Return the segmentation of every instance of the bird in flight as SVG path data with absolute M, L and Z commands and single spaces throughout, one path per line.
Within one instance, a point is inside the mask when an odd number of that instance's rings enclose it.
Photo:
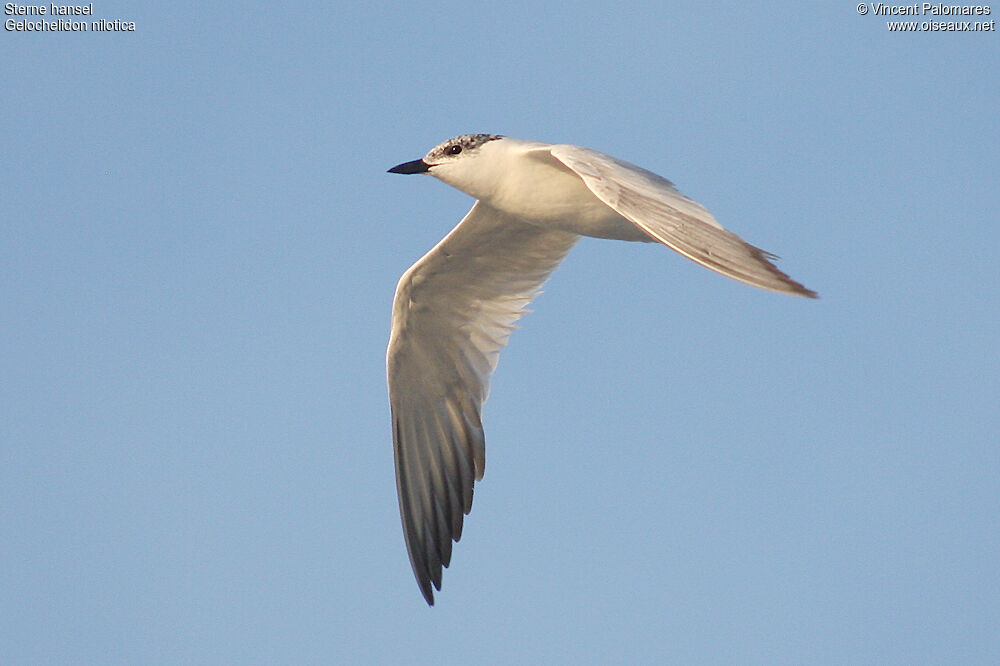
M 723 228 L 703 206 L 679 192 L 670 181 L 625 161 L 579 146 L 528 141 L 492 134 L 468 134 L 446 140 L 419 159 L 389 168 L 391 174 L 429 174 L 477 199 L 469 212 L 451 232 L 403 274 L 395 291 L 387 363 L 398 499 L 408 555 L 416 580 L 428 605 L 434 605 L 433 587 L 440 591 L 442 568 L 450 564 L 453 542 L 460 540 L 464 516 L 471 511 L 474 482 L 483 478 L 485 451 L 481 412 L 500 353 L 524 309 L 581 236 L 628 241 L 657 242 L 720 274 L 762 289 L 813 298 L 817 295 L 774 266 L 775 256 L 749 244 Z

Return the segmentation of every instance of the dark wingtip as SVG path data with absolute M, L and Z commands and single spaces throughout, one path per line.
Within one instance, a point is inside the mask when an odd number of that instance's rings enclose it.
M 787 293 L 812 299 L 818 299 L 820 295 L 816 292 L 795 281 L 788 278 L 785 282 L 791 287 L 787 292 Z
M 424 598 L 429 607 L 434 607 L 434 598 L 433 591 L 429 581 L 425 583 L 421 582 L 420 588 Z
M 794 288 L 790 293 L 812 299 L 818 299 L 820 294 L 791 279 L 786 276 L 788 283 Z

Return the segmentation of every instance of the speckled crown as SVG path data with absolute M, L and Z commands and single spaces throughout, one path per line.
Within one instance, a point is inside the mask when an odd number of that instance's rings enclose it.
M 493 140 L 503 138 L 503 135 L 491 134 L 481 134 L 467 134 L 458 136 L 450 139 L 436 146 L 428 153 L 428 157 L 440 157 L 446 155 L 446 151 L 450 148 L 457 145 L 461 147 L 463 151 L 474 150 L 486 143 Z

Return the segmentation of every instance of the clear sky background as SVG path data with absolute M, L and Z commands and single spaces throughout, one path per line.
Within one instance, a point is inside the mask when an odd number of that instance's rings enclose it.
M 1000 663 L 1000 202 L 999 33 L 889 33 L 884 18 L 858 15 L 855 2 L 655 3 L 608 8 L 611 3 L 326 3 L 150 3 L 94 2 L 94 18 L 134 20 L 135 32 L 0 34 L 0 661 L 7 663 L 899 663 Z M 782 256 L 781 267 L 823 297 L 814 302 L 760 291 L 713 274 L 660 246 L 584 240 L 555 274 L 503 355 L 485 414 L 487 472 L 433 610 L 424 605 L 408 565 L 397 508 L 384 369 L 391 299 L 399 275 L 459 221 L 472 200 L 433 179 L 384 173 L 452 135 L 488 132 L 597 148 L 665 175 L 745 239 Z

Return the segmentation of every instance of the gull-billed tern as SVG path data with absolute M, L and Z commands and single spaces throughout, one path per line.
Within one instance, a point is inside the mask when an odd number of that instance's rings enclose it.
M 442 568 L 449 565 L 453 543 L 461 537 L 464 515 L 471 511 L 474 482 L 483 478 L 486 451 L 480 413 L 500 354 L 525 307 L 581 236 L 630 241 L 659 242 L 713 271 L 762 289 L 809 297 L 817 294 L 790 278 L 771 262 L 775 257 L 724 229 L 703 206 L 680 193 L 671 182 L 651 172 L 596 151 L 572 145 L 541 143 L 486 133 L 457 136 L 434 147 L 424 158 L 395 166 L 388 172 L 402 174 L 427 173 L 477 199 L 471 210 L 449 234 L 402 275 L 395 292 L 387 364 L 397 486 L 401 517 L 411 566 L 425 600 L 433 606 L 432 584 L 440 591 Z

